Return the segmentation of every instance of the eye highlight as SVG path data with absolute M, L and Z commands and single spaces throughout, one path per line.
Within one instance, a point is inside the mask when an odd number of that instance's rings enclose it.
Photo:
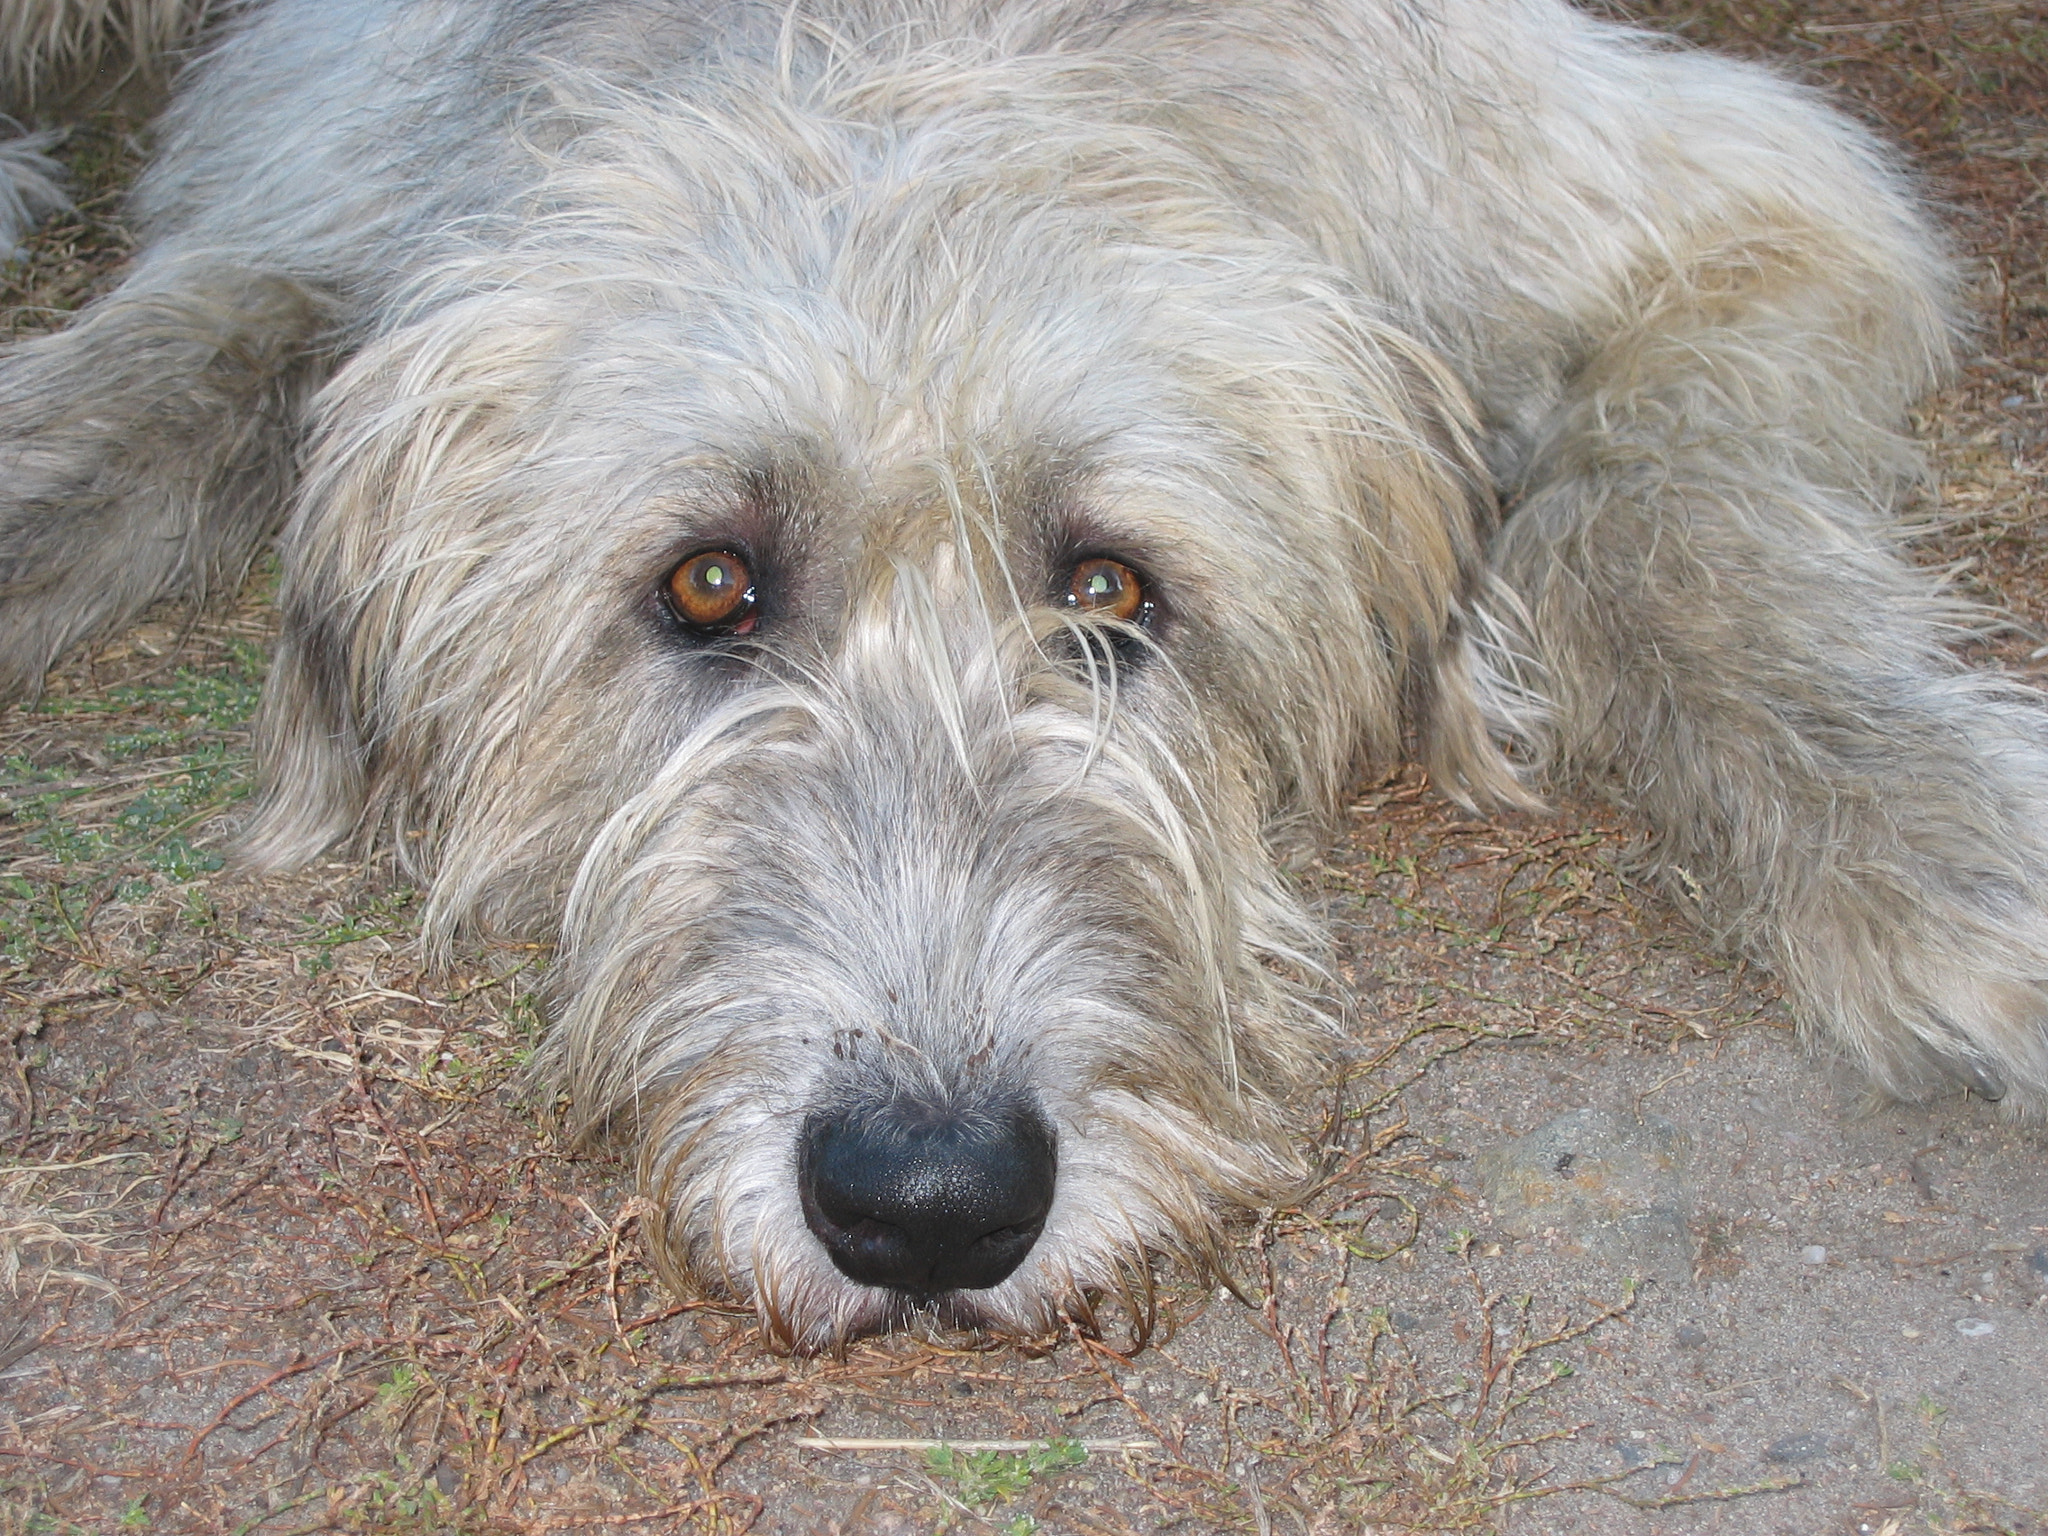
M 754 577 L 745 560 L 733 552 L 723 549 L 703 551 L 686 558 L 668 575 L 663 592 L 670 613 L 686 628 L 705 637 L 746 635 L 754 629 L 758 616 L 759 601 Z
M 1069 608 L 1126 623 L 1144 623 L 1152 608 L 1142 578 L 1131 567 L 1109 558 L 1095 557 L 1079 561 L 1074 568 L 1065 600 Z

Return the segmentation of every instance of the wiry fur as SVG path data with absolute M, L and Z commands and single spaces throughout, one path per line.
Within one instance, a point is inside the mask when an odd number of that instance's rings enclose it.
M 1542 1 L 827 0 L 778 4 L 274 2 L 235 24 L 174 105 L 138 198 L 148 242 L 127 284 L 73 327 L 0 360 L 0 669 L 26 689 L 60 648 L 239 561 L 285 512 L 285 634 L 265 702 L 256 859 L 287 864 L 351 834 L 383 835 L 433 883 L 433 933 L 478 923 L 560 936 L 551 1060 L 584 1126 L 636 1137 L 669 1273 L 753 1298 L 774 1337 L 802 1347 L 905 1321 L 911 1303 L 838 1273 L 797 1209 L 794 1142 L 804 1117 L 851 1099 L 937 1101 L 970 1118 L 1027 1094 L 1057 1131 L 1059 1183 L 1044 1236 L 1009 1280 L 940 1301 L 941 1320 L 1032 1330 L 1101 1288 L 1142 1299 L 1149 1253 L 1208 1254 L 1221 1210 L 1270 1198 L 1295 1176 L 1285 1103 L 1315 1061 L 1314 934 L 1278 865 L 1326 834 L 1347 782 L 1419 730 L 1438 784 L 1469 802 L 1516 800 L 1534 771 L 1604 782 L 1650 817 L 1678 902 L 1781 974 L 1801 1013 L 1900 1095 L 1961 1081 L 2028 1111 L 2048 1105 L 2048 745 L 2033 697 L 1955 666 L 1943 641 L 1963 615 L 1898 553 L 1889 513 L 1918 466 L 1898 423 L 1946 364 L 1952 309 L 1948 261 L 1878 148 L 1807 94 L 1754 68 L 1673 50 Z M 761 629 L 707 650 L 665 627 L 654 593 L 684 553 L 743 544 L 766 585 Z M 1095 553 L 1144 571 L 1157 619 L 1122 635 L 1055 602 L 1074 559 Z

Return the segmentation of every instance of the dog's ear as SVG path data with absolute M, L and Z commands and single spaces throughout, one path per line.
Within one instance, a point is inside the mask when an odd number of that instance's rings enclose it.
M 1545 716 L 1540 680 L 1518 598 L 1490 570 L 1491 545 L 1499 525 L 1499 499 L 1481 454 L 1475 408 L 1452 369 L 1425 346 L 1393 328 L 1364 323 L 1356 345 L 1361 428 L 1350 436 L 1356 456 L 1352 471 L 1373 546 L 1364 575 L 1367 605 L 1401 674 L 1402 708 L 1420 743 L 1424 764 L 1438 790 L 1467 807 L 1538 804 L 1526 781 L 1540 758 Z
M 415 325 L 398 329 L 352 358 L 318 397 L 298 500 L 281 544 L 283 632 L 257 724 L 262 797 L 243 840 L 245 857 L 262 868 L 303 864 L 338 839 L 379 827 L 405 836 L 434 835 L 444 802 L 436 712 L 423 702 L 447 694 L 452 684 L 426 659 L 448 628 L 467 571 L 506 533 L 495 525 L 493 490 L 522 447 L 511 419 L 532 402 L 534 332 L 553 337 L 547 323 L 510 331 L 490 305 L 455 303 Z
M 1532 786 L 1544 762 L 1550 712 L 1518 596 L 1490 572 L 1480 571 L 1427 664 L 1413 680 L 1411 706 L 1430 780 L 1447 797 L 1468 808 L 1510 807 L 1540 809 L 1542 802 Z
M 261 781 L 257 811 L 241 840 L 242 857 L 256 868 L 273 869 L 300 866 L 360 827 L 367 803 L 369 751 L 353 700 L 350 628 L 333 611 L 322 612 L 299 595 L 287 599 L 283 631 L 266 684 L 254 734 Z
M 365 610 L 379 584 L 376 553 L 387 546 L 394 492 L 391 463 L 405 456 L 388 439 L 409 436 L 412 417 L 393 396 L 391 370 L 367 353 L 347 365 L 316 401 L 305 475 L 282 540 L 281 633 L 254 730 L 260 784 L 257 809 L 241 840 L 241 856 L 256 868 L 293 868 L 362 829 L 370 796 L 375 735 L 366 666 L 374 669 L 375 632 L 366 633 Z M 378 424 L 369 430 L 350 428 L 356 421 Z M 388 355 L 388 341 L 372 351 Z

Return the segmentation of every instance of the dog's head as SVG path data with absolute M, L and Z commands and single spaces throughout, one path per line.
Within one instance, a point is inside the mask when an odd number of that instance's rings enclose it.
M 871 82 L 830 110 L 741 92 L 711 104 L 613 102 L 583 109 L 519 226 L 470 232 L 328 388 L 287 553 L 286 634 L 265 710 L 266 802 L 251 844 L 277 862 L 361 828 L 382 832 L 432 877 L 437 931 L 466 920 L 559 935 L 551 1060 L 582 1124 L 635 1138 L 668 1273 L 750 1297 L 779 1342 L 808 1347 L 917 1318 L 1033 1332 L 1092 1290 L 1131 1291 L 1155 1252 L 1205 1257 L 1223 1209 L 1270 1200 L 1298 1176 L 1283 1103 L 1315 1061 L 1314 936 L 1278 865 L 1321 834 L 1349 776 L 1419 723 L 1452 790 L 1498 795 L 1513 781 L 1484 733 L 1465 622 L 1489 516 L 1455 384 L 1297 242 L 1234 205 L 1223 177 L 1157 129 L 1054 117 L 1027 100 L 963 109 L 960 73 L 903 71 L 888 102 Z

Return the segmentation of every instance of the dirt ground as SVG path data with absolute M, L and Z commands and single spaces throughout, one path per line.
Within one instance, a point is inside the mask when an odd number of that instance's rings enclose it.
M 1326 1175 L 1316 1195 L 1233 1234 L 1234 1295 L 1162 1274 L 1155 1312 L 1023 1346 L 891 1337 L 812 1361 L 768 1354 L 745 1315 L 664 1292 L 640 1258 L 637 1202 L 617 1161 L 561 1143 L 555 1106 L 522 1087 L 545 952 L 485 944 L 434 970 L 412 948 L 414 893 L 383 863 L 326 862 L 291 880 L 238 877 L 224 859 L 248 780 L 246 728 L 273 623 L 261 570 L 229 613 L 165 613 L 57 672 L 42 703 L 0 716 L 0 1003 L 0 1536 L 63 1532 L 1239 1532 L 2048 1533 L 2048 1132 L 2010 1126 L 1977 1101 L 1872 1109 L 1840 1070 L 1803 1054 L 1769 978 L 1712 956 L 1627 873 L 1640 829 L 1600 804 L 1481 824 L 1461 818 L 1410 771 L 1361 790 L 1347 839 L 1308 875 L 1335 931 L 1356 1052 L 1299 1119 Z M 1779 61 L 1905 144 L 1973 262 L 1982 319 L 1956 384 L 1924 412 L 1942 481 L 1924 554 L 2013 616 L 1980 659 L 2040 677 L 2048 632 L 2048 10 L 2026 3 L 1671 1 L 1636 13 L 1692 40 Z M 111 278 L 125 253 L 119 190 L 140 152 L 125 125 L 103 120 L 73 140 L 82 204 L 0 277 L 1 335 L 46 329 Z

